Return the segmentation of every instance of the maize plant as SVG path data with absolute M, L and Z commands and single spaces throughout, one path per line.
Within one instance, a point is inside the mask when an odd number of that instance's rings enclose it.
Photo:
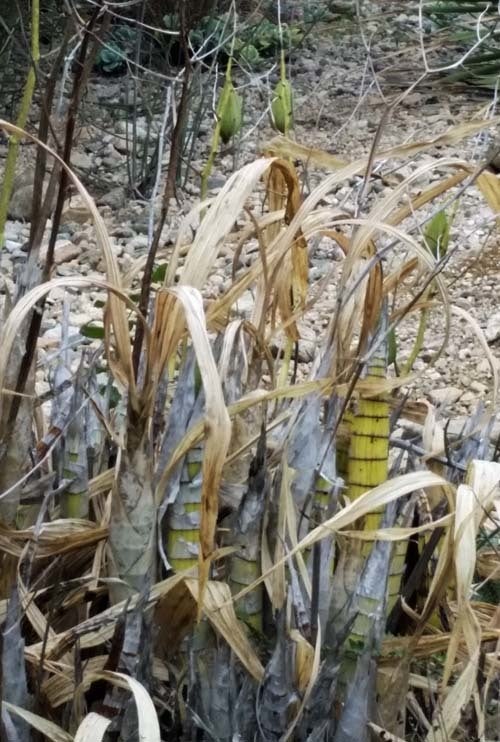
M 366 397 L 361 393 L 350 427 L 350 439 L 347 464 L 347 495 L 349 499 L 354 500 L 369 489 L 384 483 L 388 479 L 389 464 L 390 408 L 388 399 L 381 396 Z M 406 547 L 405 542 L 396 545 L 388 582 L 388 609 L 391 609 L 400 591 L 402 574 L 404 570 Z M 368 362 L 364 379 L 368 382 L 387 378 L 387 340 L 379 338 L 380 348 Z M 364 520 L 363 527 L 365 531 L 377 531 L 381 526 L 382 512 L 369 513 Z M 362 554 L 366 557 L 374 544 L 367 540 L 361 547 Z
M 107 276 L 48 276 L 3 307 L 0 365 L 1 524 L 3 641 L 1 739 L 82 740 L 109 733 L 123 740 L 294 740 L 298 742 L 368 740 L 371 734 L 402 739 L 459 740 L 466 721 L 480 737 L 489 722 L 498 680 L 496 606 L 473 599 L 476 573 L 492 578 L 499 561 L 476 540 L 496 517 L 500 474 L 489 439 L 492 418 L 478 412 L 448 458 L 421 424 L 422 409 L 399 390 L 410 381 L 404 344 L 389 361 L 388 344 L 406 320 L 417 334 L 421 310 L 441 312 L 446 330 L 451 309 L 437 257 L 407 227 L 407 217 L 436 206 L 474 172 L 469 163 L 451 158 L 428 159 L 389 193 L 371 195 L 366 216 L 355 218 L 324 197 L 367 173 L 366 158 L 347 163 L 280 136 L 265 145 L 265 153 L 231 175 L 185 244 L 199 206 L 185 216 L 163 277 L 155 284 L 143 285 L 140 270 L 124 275 L 102 218 L 86 189 L 70 170 L 65 171 L 89 211 Z M 79 341 L 69 356 L 63 338 L 49 358 L 49 404 L 40 411 L 34 401 L 36 341 L 28 370 L 22 367 L 24 328 L 52 290 L 98 290 L 103 300 L 103 338 Z M 315 298 L 308 272 L 317 233 L 343 249 L 328 325 L 321 334 L 310 367 L 300 362 L 301 332 Z M 235 261 L 234 274 L 216 297 L 205 301 L 204 290 L 223 250 L 238 252 L 240 242 L 253 248 L 248 261 Z M 488 122 L 465 123 L 434 139 L 411 142 L 411 156 L 478 133 Z M 330 171 L 302 198 L 296 159 Z M 414 422 L 414 438 L 401 440 L 392 422 L 396 412 Z M 500 197 L 497 181 L 477 180 L 489 205 Z M 409 156 L 407 143 L 374 156 L 391 161 Z M 149 297 L 147 319 L 135 302 L 139 293 Z M 425 523 L 418 509 L 424 493 L 431 505 Z M 0 127 L 22 138 L 26 133 L 1 120 Z M 429 675 L 439 664 L 440 684 Z M 419 195 L 407 200 L 418 180 Z M 130 338 L 141 327 L 141 343 Z M 263 207 L 249 211 L 250 199 Z

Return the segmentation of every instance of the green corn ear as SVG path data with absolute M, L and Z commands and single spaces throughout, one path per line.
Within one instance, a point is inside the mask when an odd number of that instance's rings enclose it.
M 217 117 L 219 129 L 219 133 L 223 143 L 227 143 L 230 139 L 238 133 L 242 125 L 242 116 L 243 104 L 242 97 L 238 94 L 233 85 L 231 72 L 232 68 L 232 57 L 229 57 L 226 69 L 225 82 L 221 94 L 217 110 Z
M 291 84 L 287 79 L 282 77 L 278 83 L 275 89 L 271 106 L 272 119 L 274 127 L 283 134 L 287 134 L 289 130 L 293 127 L 293 92 Z
M 230 79 L 229 84 L 226 82 L 221 98 L 218 114 L 220 126 L 220 135 L 223 142 L 226 143 L 241 130 L 243 117 L 242 113 L 243 105 L 242 97 L 236 91 Z
M 291 85 L 286 76 L 286 70 L 284 50 L 282 48 L 280 63 L 280 79 L 276 86 L 271 104 L 271 113 L 273 126 L 279 131 L 286 135 L 293 126 L 293 90 Z

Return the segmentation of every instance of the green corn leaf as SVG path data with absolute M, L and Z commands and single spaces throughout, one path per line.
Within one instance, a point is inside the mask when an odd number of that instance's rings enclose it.
M 445 211 L 439 211 L 428 224 L 424 232 L 425 242 L 427 247 L 436 259 L 440 259 L 446 254 L 449 242 L 450 224 Z
M 169 264 L 165 262 L 160 264 L 153 270 L 152 277 L 152 283 L 161 283 L 164 281 L 168 265 Z
M 394 327 L 389 331 L 387 339 L 388 357 L 387 362 L 389 366 L 396 362 L 397 354 L 397 340 Z
M 87 338 L 94 339 L 104 339 L 105 334 L 103 325 L 95 324 L 90 322 L 80 328 L 80 334 Z

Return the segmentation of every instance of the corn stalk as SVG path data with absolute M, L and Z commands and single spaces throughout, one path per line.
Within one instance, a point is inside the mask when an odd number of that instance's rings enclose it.
M 182 469 L 179 491 L 175 500 L 171 507 L 168 524 L 167 545 L 167 557 L 172 568 L 176 571 L 191 569 L 197 569 L 199 556 L 201 512 L 202 483 L 201 476 L 203 453 L 203 448 L 201 445 L 189 451 Z
M 83 389 L 84 377 L 84 370 L 81 363 L 76 375 L 75 384 L 71 402 L 69 424 L 64 440 L 64 450 L 63 477 L 68 480 L 68 484 L 61 498 L 61 513 L 64 518 L 88 518 L 89 513 L 87 444 L 85 426 L 85 415 L 82 409 L 85 405 Z
M 131 418 L 129 409 L 129 421 L 127 426 L 125 443 L 120 455 L 119 468 L 113 489 L 110 524 L 109 543 L 116 576 L 120 578 L 120 583 L 113 586 L 111 590 L 113 601 L 117 602 L 136 592 L 146 591 L 154 582 L 156 573 L 156 511 L 153 489 L 153 468 L 151 443 L 140 422 Z
M 25 396 L 20 400 L 12 397 L 6 401 L 3 423 L 0 427 L 0 492 L 10 491 L 9 496 L 0 501 L 0 522 L 11 525 L 15 522 L 19 504 L 20 490 L 15 485 L 30 466 L 28 456 L 32 443 L 32 397 L 34 390 L 35 371 L 31 366 L 26 376 Z M 18 127 L 23 129 L 26 124 L 36 81 L 36 66 L 40 58 L 39 39 L 40 0 L 33 0 L 31 7 L 31 40 L 30 45 L 31 63 L 26 80 L 17 120 Z M 13 186 L 20 139 L 17 133 L 13 132 L 10 137 L 0 197 L 0 249 L 4 246 L 5 227 Z M 27 328 L 25 323 L 23 335 L 19 336 L 10 361 L 5 385 L 7 389 L 16 390 L 18 385 L 18 375 L 24 351 L 23 341 Z M 2 578 L 0 582 L 0 595 L 7 595 L 14 579 L 15 563 L 10 556 L 2 554 Z M 13 407 L 17 407 L 17 418 L 13 423 L 9 420 Z M 4 309 L 6 315 L 10 309 L 10 303 L 7 297 Z
M 389 401 L 384 395 L 370 397 L 361 396 L 352 420 L 347 470 L 347 495 L 350 500 L 355 500 L 365 492 L 387 480 L 389 463 L 390 406 Z M 406 544 L 401 542 L 396 545 L 388 586 L 388 606 L 390 610 L 398 598 L 406 555 Z M 387 364 L 386 358 L 387 348 L 384 340 L 380 350 L 370 362 L 364 380 L 378 380 L 386 378 Z M 363 526 L 364 530 L 375 531 L 380 527 L 383 511 L 376 511 L 366 516 Z M 368 556 L 373 546 L 373 542 L 368 541 L 358 545 L 364 558 Z
M 40 0 L 32 0 L 31 7 L 30 57 L 31 61 L 23 92 L 16 124 L 19 128 L 24 129 L 27 122 L 36 82 L 36 68 L 40 58 L 39 35 L 40 9 Z M 4 245 L 5 226 L 14 182 L 16 165 L 19 147 L 19 137 L 14 133 L 10 135 L 2 187 L 0 193 L 0 250 Z
M 267 499 L 269 487 L 268 476 L 266 470 L 266 443 L 265 428 L 263 427 L 256 455 L 251 465 L 249 474 L 247 491 L 243 497 L 238 511 L 232 535 L 232 542 L 238 549 L 231 559 L 230 566 L 230 582 L 233 592 L 238 592 L 258 579 L 261 571 L 260 566 L 261 538 L 263 515 Z M 256 631 L 262 632 L 263 622 L 263 590 L 261 584 L 252 591 L 246 594 L 236 605 L 236 613 L 239 618 Z

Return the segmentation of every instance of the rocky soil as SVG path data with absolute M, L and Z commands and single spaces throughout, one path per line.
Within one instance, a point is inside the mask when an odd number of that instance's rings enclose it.
M 296 140 L 351 160 L 367 155 L 388 100 L 411 84 L 421 72 L 416 18 L 397 9 L 402 5 L 381 1 L 364 4 L 364 39 L 354 23 L 341 19 L 316 28 L 303 49 L 292 55 L 291 74 L 295 91 Z M 146 201 L 129 197 L 126 186 L 132 155 L 132 124 L 127 115 L 131 84 L 124 78 L 105 79 L 95 75 L 90 81 L 82 110 L 78 141 L 71 163 L 94 196 L 104 217 L 124 273 L 132 271 L 147 252 L 151 205 Z M 462 196 L 452 230 L 451 257 L 444 274 L 452 303 L 469 313 L 483 331 L 498 368 L 500 364 L 500 307 L 497 300 L 500 271 L 498 231 L 490 209 L 474 186 Z M 481 399 L 489 407 L 497 403 L 492 397 L 492 372 L 486 353 L 471 326 L 454 316 L 447 349 L 435 363 L 430 363 L 443 338 L 443 312 L 431 312 L 423 350 L 414 368 L 422 375 L 414 387 L 414 394 L 439 406 L 444 416 L 452 415 L 456 429 Z M 465 120 L 492 117 L 495 106 L 484 92 L 446 87 L 438 76 L 432 75 L 396 108 L 382 131 L 381 149 L 405 142 L 432 138 Z M 211 196 L 218 192 L 235 165 L 247 162 L 260 151 L 273 134 L 264 110 L 276 77 L 276 68 L 268 76 L 238 72 L 236 82 L 245 89 L 246 123 L 238 152 L 228 149 L 219 156 L 210 182 Z M 103 265 L 91 226 L 76 197 L 68 202 L 56 249 L 55 275 L 101 277 Z M 311 280 L 322 288 L 318 300 L 305 319 L 301 352 L 302 370 L 306 372 L 314 354 L 317 339 L 331 317 L 340 265 L 338 249 L 328 239 L 321 239 L 311 252 Z M 29 235 L 30 176 L 34 153 L 33 145 L 22 146 L 22 171 L 17 182 L 7 229 L 7 245 L 1 257 L 1 273 L 7 287 L 11 289 L 16 265 L 25 258 L 23 247 Z M 190 167 L 178 202 L 173 203 L 162 237 L 161 258 L 167 259 L 181 219 L 199 197 L 199 175 L 209 149 L 211 125 L 206 116 L 193 143 Z M 401 167 L 390 161 L 383 163 L 377 173 L 401 179 L 429 160 L 444 156 L 480 161 L 491 142 L 485 133 L 466 140 L 458 146 L 433 148 Z M 63 289 L 52 293 L 40 343 L 39 393 L 47 391 L 46 364 L 60 340 Z M 70 293 L 71 341 L 78 343 L 80 327 L 101 317 L 98 292 Z M 220 256 L 206 291 L 207 299 L 224 290 L 231 278 L 232 255 L 228 252 Z M 329 197 L 330 202 L 353 206 L 361 182 L 347 182 Z M 139 147 L 147 146 L 148 133 L 145 116 L 135 123 L 135 136 Z M 410 324 L 400 332 L 401 354 L 408 353 L 415 334 Z M 392 188 L 380 179 L 374 182 L 368 206 Z M 306 189 L 317 183 L 322 174 L 311 170 L 305 179 Z M 163 114 L 159 106 L 152 125 L 160 127 Z M 0 145 L 0 168 L 5 154 L 5 145 Z M 152 103 L 143 97 L 144 108 Z M 405 226 L 414 227 L 409 219 Z

